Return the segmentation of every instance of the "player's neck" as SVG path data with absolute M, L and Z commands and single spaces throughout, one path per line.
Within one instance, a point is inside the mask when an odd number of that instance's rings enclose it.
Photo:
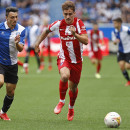
M 15 27 L 7 23 L 8 26 L 12 31 L 14 28 Z
M 95 34 L 98 30 L 94 30 Z
M 120 31 L 121 29 L 121 25 L 117 27 L 117 30 Z
M 72 25 L 74 23 L 74 19 L 69 23 L 65 21 L 67 23 L 65 24 Z

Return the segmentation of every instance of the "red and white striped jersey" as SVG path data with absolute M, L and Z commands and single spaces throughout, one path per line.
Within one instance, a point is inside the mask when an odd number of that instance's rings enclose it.
M 99 39 L 103 40 L 104 36 L 103 37 L 103 32 L 99 30 L 98 29 L 96 33 L 94 30 L 89 30 L 87 31 L 89 42 L 89 51 L 93 51 L 96 52 L 100 49 L 99 46 Z
M 82 62 L 83 58 L 82 55 L 83 51 L 83 47 L 82 43 L 79 42 L 72 34 L 69 30 L 69 28 L 71 25 L 75 26 L 76 32 L 76 33 L 81 34 L 87 34 L 86 29 L 83 23 L 80 19 L 74 18 L 74 20 L 73 24 L 69 24 L 69 25 L 66 23 L 64 19 L 60 21 L 61 20 L 56 21 L 53 23 L 49 25 L 49 30 L 52 31 L 58 30 L 59 32 L 59 36 L 61 41 L 60 50 L 59 55 L 58 53 L 59 58 L 63 58 L 61 59 L 66 60 L 69 62 L 74 63 L 78 63 Z

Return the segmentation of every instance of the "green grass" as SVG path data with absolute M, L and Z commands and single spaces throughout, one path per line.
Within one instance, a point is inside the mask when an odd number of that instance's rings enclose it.
M 94 75 L 95 71 L 95 67 L 91 65 L 90 60 L 86 57 L 84 57 L 83 69 L 81 79 L 79 85 L 79 92 L 78 97 L 76 101 L 75 108 L 75 113 L 74 120 L 71 122 L 67 121 L 67 116 L 69 99 L 68 92 L 66 98 L 66 103 L 61 113 L 58 115 L 53 114 L 53 110 L 59 99 L 59 94 L 58 87 L 60 76 L 56 64 L 56 57 L 53 58 L 53 70 L 48 72 L 47 65 L 47 57 L 46 60 L 46 65 L 44 71 L 38 75 L 36 72 L 37 67 L 36 63 L 35 58 L 31 57 L 30 62 L 29 69 L 29 73 L 28 75 L 20 73 L 20 70 L 23 68 L 19 67 L 19 80 L 15 94 L 15 99 L 8 113 L 9 117 L 11 118 L 11 122 L 0 120 L 0 130 L 52 130 L 50 129 L 57 130 L 108 130 L 111 128 L 107 128 L 104 123 L 104 118 L 107 113 L 111 111 L 117 112 L 121 115 L 122 119 L 122 123 L 118 129 L 121 130 L 130 130 L 130 124 L 129 126 L 130 120 L 130 87 L 123 87 L 126 82 L 121 73 L 119 69 L 118 65 L 116 61 L 116 56 L 109 56 L 103 58 L 102 68 L 101 72 L 102 78 L 100 79 L 95 79 Z M 2 104 L 5 93 L 5 84 L 0 93 L 0 105 L 2 108 Z M 19 59 L 23 61 L 23 57 Z

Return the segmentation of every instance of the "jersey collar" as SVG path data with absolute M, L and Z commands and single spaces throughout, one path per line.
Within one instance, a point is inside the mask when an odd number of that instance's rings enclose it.
M 9 25 L 8 27 L 7 22 L 6 20 L 4 23 L 6 29 L 9 29 Z
M 6 20 L 4 23 L 6 29 L 9 29 L 9 25 L 8 27 L 7 22 Z M 18 30 L 18 25 L 17 23 L 14 29 L 12 29 L 12 31 L 17 30 Z

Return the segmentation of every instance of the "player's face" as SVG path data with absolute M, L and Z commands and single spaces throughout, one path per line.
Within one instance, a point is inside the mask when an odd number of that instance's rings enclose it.
M 33 25 L 33 19 L 31 17 L 28 21 L 28 25 L 31 26 Z
M 114 26 L 117 30 L 120 26 L 120 23 L 116 21 L 113 21 Z
M 98 29 L 98 25 L 96 24 L 95 25 L 94 23 L 93 28 L 96 32 Z
M 9 12 L 8 16 L 6 16 L 7 24 L 12 30 L 16 25 L 18 18 L 18 13 L 16 12 Z
M 75 12 L 71 9 L 67 9 L 69 10 L 64 10 L 63 13 L 64 18 L 67 24 L 72 24 L 74 20 L 75 14 Z

